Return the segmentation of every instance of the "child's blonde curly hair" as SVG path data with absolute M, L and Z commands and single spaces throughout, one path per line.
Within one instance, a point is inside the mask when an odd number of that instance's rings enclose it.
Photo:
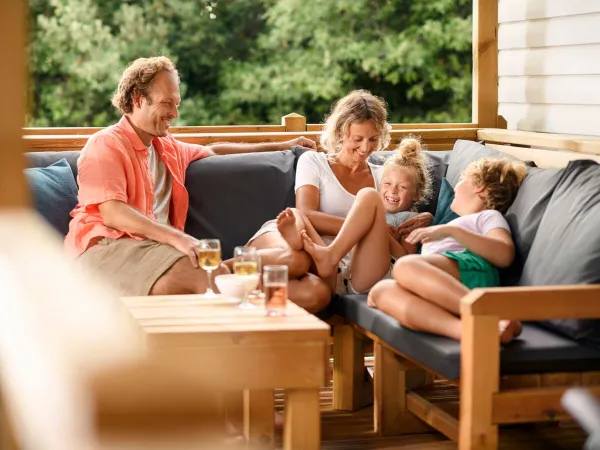
M 483 194 L 486 209 L 494 209 L 504 214 L 513 202 L 516 197 L 519 188 L 527 174 L 527 169 L 524 163 L 504 158 L 500 159 L 484 158 L 469 164 L 462 174 L 463 178 L 468 177 L 478 187 L 483 189 Z
M 433 194 L 433 182 L 428 168 L 426 156 L 422 153 L 423 147 L 420 137 L 410 135 L 403 138 L 394 156 L 387 159 L 383 166 L 383 177 L 390 168 L 402 167 L 410 171 L 413 175 L 416 185 L 416 199 L 412 206 L 414 210 L 418 205 L 426 203 Z
M 386 103 L 382 98 L 375 96 L 366 90 L 356 90 L 351 92 L 336 103 L 327 117 L 323 127 L 323 132 L 320 138 L 320 142 L 322 146 L 326 151 L 330 160 L 335 159 L 341 150 L 343 141 L 349 131 L 350 125 L 362 123 L 371 119 L 379 133 L 379 144 L 376 150 L 382 150 L 386 148 L 390 141 L 390 131 L 391 127 L 387 121 L 387 114 Z

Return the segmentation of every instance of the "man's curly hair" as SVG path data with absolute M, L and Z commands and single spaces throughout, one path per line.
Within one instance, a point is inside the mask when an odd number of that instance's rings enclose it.
M 112 104 L 121 111 L 122 114 L 128 114 L 133 112 L 133 98 L 137 96 L 142 96 L 148 98 L 152 84 L 156 76 L 162 72 L 168 72 L 174 74 L 179 84 L 179 77 L 178 72 L 173 62 L 168 58 L 164 56 L 144 58 L 139 58 L 132 62 L 125 70 L 121 78 L 117 88 L 111 100 Z
M 486 209 L 494 209 L 504 214 L 508 209 L 516 197 L 519 188 L 526 176 L 527 172 L 525 164 L 521 162 L 505 159 L 499 159 L 483 158 L 469 164 L 463 172 L 462 177 L 469 177 L 475 186 L 483 189 L 483 193 Z

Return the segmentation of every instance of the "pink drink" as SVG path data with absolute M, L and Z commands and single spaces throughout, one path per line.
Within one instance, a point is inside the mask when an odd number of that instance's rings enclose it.
M 265 296 L 265 307 L 268 315 L 273 316 L 284 315 L 287 299 L 287 282 L 282 283 L 269 283 L 264 285 L 263 289 Z

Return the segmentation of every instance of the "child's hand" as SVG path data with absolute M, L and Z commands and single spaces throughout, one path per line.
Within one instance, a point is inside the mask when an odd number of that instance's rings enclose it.
M 443 239 L 447 237 L 451 236 L 452 228 L 444 225 L 431 226 L 433 227 L 420 228 L 413 231 L 410 234 L 405 240 L 410 244 L 416 244 L 420 242 L 426 243 Z
M 401 224 L 396 228 L 400 236 L 407 236 L 414 230 L 418 228 L 430 226 L 433 220 L 433 216 L 429 213 L 421 213 Z

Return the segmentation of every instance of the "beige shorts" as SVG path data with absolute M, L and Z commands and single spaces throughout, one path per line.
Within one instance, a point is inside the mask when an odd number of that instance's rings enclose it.
M 250 245 L 256 239 L 264 234 L 271 232 L 279 232 L 277 226 L 277 222 L 275 218 L 264 223 L 261 227 L 248 241 L 246 245 Z
M 170 245 L 159 243 L 148 239 L 139 241 L 131 238 L 114 239 L 104 238 L 95 245 L 87 249 L 77 260 L 84 266 L 85 270 L 89 270 L 98 274 L 107 281 L 118 294 L 124 296 L 144 296 L 149 295 L 150 291 L 155 283 L 171 266 L 185 255 Z
M 347 255 L 339 264 L 337 272 L 336 287 L 336 294 L 340 295 L 353 294 L 366 294 L 371 290 L 369 289 L 361 292 L 355 289 L 352 285 L 351 279 L 352 277 L 350 259 Z M 384 280 L 393 278 L 393 268 L 395 261 L 392 257 L 388 272 L 380 279 Z

